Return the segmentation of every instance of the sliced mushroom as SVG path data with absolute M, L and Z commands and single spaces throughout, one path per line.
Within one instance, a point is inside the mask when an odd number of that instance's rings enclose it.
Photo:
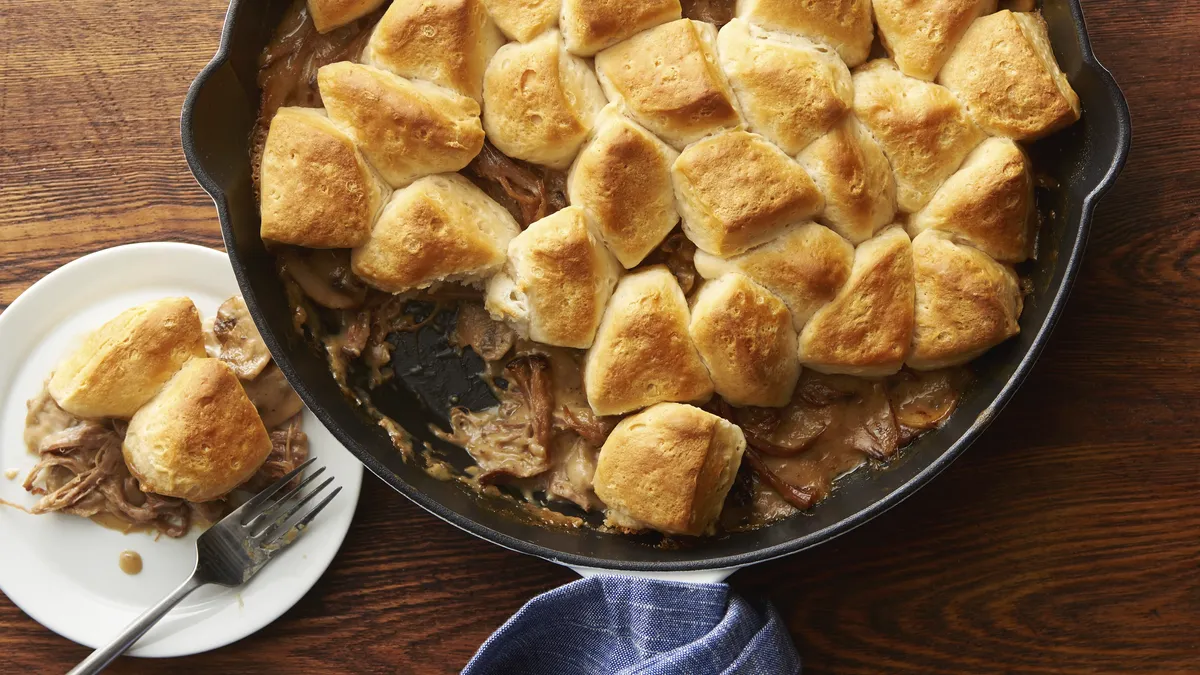
M 747 441 L 765 454 L 779 456 L 793 455 L 810 447 L 830 426 L 833 418 L 833 411 L 830 406 L 813 405 L 801 397 L 796 397 L 787 407 L 779 409 L 747 408 L 738 411 L 738 422 L 747 436 Z
M 482 359 L 488 362 L 497 361 L 510 351 L 516 340 L 516 334 L 506 323 L 494 320 L 482 306 L 476 302 L 464 302 L 459 305 L 456 323 L 456 343 L 463 348 L 471 347 Z
M 963 368 L 952 368 L 925 372 L 903 371 L 888 379 L 888 393 L 896 422 L 901 434 L 901 444 L 907 443 L 923 431 L 937 427 L 945 421 L 957 406 L 970 374 Z
M 828 375 L 809 370 L 805 370 L 797 387 L 796 397 L 812 405 L 819 406 L 826 406 L 849 398 L 859 393 L 862 388 L 863 381 L 849 376 L 841 375 Z
M 277 365 L 271 363 L 252 381 L 242 383 L 247 395 L 256 407 L 267 429 L 274 429 L 301 412 L 304 404 L 291 387 Z
M 367 286 L 354 276 L 351 270 L 348 250 L 314 250 L 289 247 L 281 250 L 279 255 L 285 272 L 297 283 L 308 297 L 318 304 L 331 309 L 348 309 L 361 305 L 367 296 Z
M 250 315 L 247 306 L 239 294 L 228 299 L 219 308 L 212 328 L 213 340 L 217 347 L 215 356 L 228 364 L 241 380 L 252 380 L 260 374 L 270 361 L 271 357 Z

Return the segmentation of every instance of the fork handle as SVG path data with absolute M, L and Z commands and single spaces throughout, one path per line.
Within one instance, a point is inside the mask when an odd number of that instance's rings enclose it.
M 144 612 L 128 626 L 106 646 L 95 650 L 92 654 L 70 671 L 67 675 L 93 675 L 102 671 L 114 660 L 131 647 L 173 608 L 187 596 L 206 583 L 199 580 L 197 574 L 193 573 L 189 578 L 162 600 Z

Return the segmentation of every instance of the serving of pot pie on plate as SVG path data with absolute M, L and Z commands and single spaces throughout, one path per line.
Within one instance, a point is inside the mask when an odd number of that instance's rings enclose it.
M 125 245 L 90 253 L 51 272 L 23 292 L 0 315 L 0 423 L 0 589 L 27 614 L 50 629 L 80 644 L 97 647 L 112 640 L 112 627 L 127 624 L 178 585 L 196 562 L 196 542 L 206 522 L 221 516 L 308 456 L 345 490 L 293 544 L 294 553 L 279 558 L 241 589 L 203 589 L 186 599 L 133 647 L 136 656 L 172 657 L 213 649 L 243 638 L 278 618 L 311 588 L 335 556 L 353 518 L 364 467 L 301 404 L 261 339 L 240 296 L 229 258 L 220 251 L 194 245 L 162 242 Z M 125 563 L 140 560 L 140 570 Z
M 335 380 L 396 439 L 399 450 L 430 473 L 494 497 L 518 500 L 545 523 L 687 537 L 758 527 L 814 507 L 849 471 L 887 462 L 917 437 L 945 423 L 970 380 L 970 362 L 1018 333 L 1025 292 L 1021 264 L 1037 256 L 1038 216 L 1035 169 L 1023 145 L 1079 120 L 1079 100 L 1058 66 L 1040 13 L 998 9 L 996 0 L 605 0 L 402 0 L 353 3 L 296 0 L 261 61 L 264 96 L 251 159 L 262 212 L 262 239 L 276 256 L 300 332 L 326 354 Z M 413 449 L 371 395 L 380 386 L 408 386 L 449 353 L 477 371 L 484 395 L 421 401 L 447 412 L 438 436 L 459 447 Z

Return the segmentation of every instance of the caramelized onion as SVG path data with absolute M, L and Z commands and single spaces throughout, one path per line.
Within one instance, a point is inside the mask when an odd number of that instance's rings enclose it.
M 872 383 L 869 390 L 859 400 L 847 405 L 844 425 L 850 432 L 849 443 L 855 448 L 875 460 L 886 461 L 896 454 L 900 443 L 900 435 L 884 385 L 880 383 Z
M 358 358 L 366 347 L 371 331 L 371 312 L 368 308 L 355 313 L 345 328 L 345 340 L 342 346 L 342 351 L 351 358 Z
M 796 487 L 785 481 L 769 468 L 758 453 L 753 447 L 747 447 L 744 456 L 757 476 L 766 484 L 774 490 L 786 501 L 793 506 L 801 510 L 808 510 L 816 502 L 816 495 L 810 491 Z

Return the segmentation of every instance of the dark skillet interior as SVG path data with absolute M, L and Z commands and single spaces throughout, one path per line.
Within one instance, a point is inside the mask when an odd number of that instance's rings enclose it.
M 232 0 L 218 54 L 192 85 L 182 113 L 182 145 L 195 176 L 216 202 L 227 250 L 245 299 L 277 363 L 317 418 L 376 475 L 428 510 L 455 525 L 502 546 L 573 565 L 632 570 L 675 571 L 742 566 L 800 550 L 842 534 L 896 504 L 942 470 L 976 438 L 1010 397 L 1031 367 L 1065 301 L 1083 251 L 1089 220 L 1096 201 L 1115 179 L 1128 152 L 1130 133 L 1128 109 L 1118 86 L 1090 52 L 1078 0 L 1046 0 L 1043 10 L 1059 62 L 1083 102 L 1083 121 L 1030 149 L 1036 168 L 1062 186 L 1056 191 L 1039 190 L 1039 207 L 1049 220 L 1041 231 L 1039 259 L 1021 271 L 1033 280 L 1034 291 L 1021 318 L 1021 334 L 975 362 L 976 381 L 949 422 L 940 430 L 923 436 L 886 470 L 857 472 L 809 515 L 795 517 L 756 531 L 739 533 L 677 549 L 655 548 L 630 538 L 591 531 L 561 531 L 534 525 L 504 512 L 512 507 L 476 496 L 456 484 L 439 481 L 403 461 L 382 429 L 372 423 L 337 389 L 323 358 L 293 329 L 289 307 L 272 260 L 259 239 L 259 216 L 250 177 L 249 140 L 261 95 L 256 84 L 257 59 L 290 0 Z M 428 425 L 440 416 L 427 409 L 413 392 L 397 387 L 375 397 L 378 404 L 419 439 L 429 441 Z M 426 395 L 440 385 L 454 390 L 457 378 L 444 374 L 421 386 Z M 412 360 L 412 354 L 398 356 L 398 361 Z

